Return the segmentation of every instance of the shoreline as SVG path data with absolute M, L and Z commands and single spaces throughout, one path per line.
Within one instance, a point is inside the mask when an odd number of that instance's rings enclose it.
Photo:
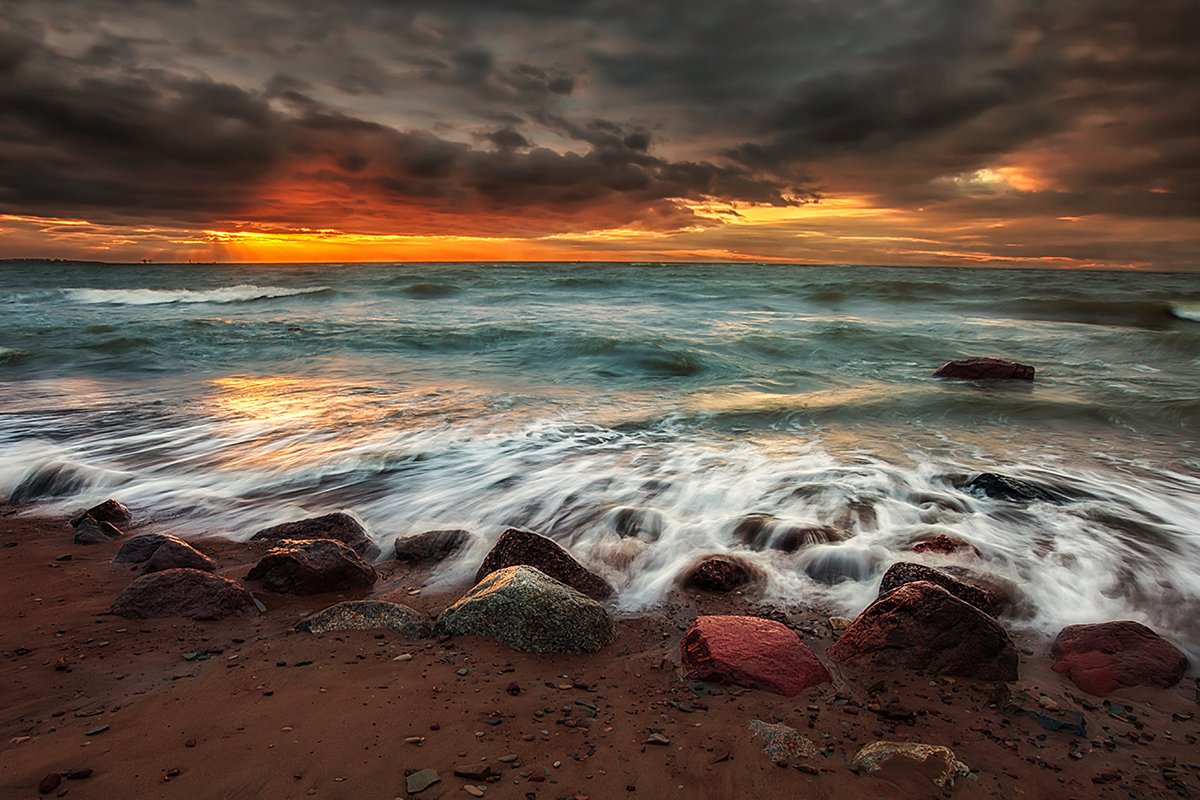
M 92 769 L 89 777 L 63 781 L 49 796 L 96 797 L 405 797 L 405 770 L 436 769 L 442 778 L 419 798 L 466 796 L 462 786 L 479 784 L 489 797 L 745 797 L 785 791 L 808 797 L 920 797 L 939 793 L 917 769 L 883 777 L 855 774 L 846 765 L 860 747 L 880 739 L 948 746 L 973 772 L 953 787 L 955 797 L 1173 797 L 1199 794 L 1200 688 L 1191 676 L 1172 689 L 1122 689 L 1106 699 L 1090 697 L 1050 670 L 1049 638 L 1014 631 L 1021 674 L 1002 699 L 994 683 L 897 671 L 868 676 L 841 668 L 823 656 L 835 637 L 821 608 L 769 608 L 748 596 L 675 592 L 655 611 L 614 616 L 617 640 L 594 655 L 535 655 L 477 637 L 405 641 L 389 631 L 347 631 L 313 635 L 293 631 L 296 621 L 343 599 L 386 599 L 429 613 L 440 611 L 471 587 L 421 591 L 429 570 L 384 560 L 373 589 L 288 598 L 254 589 L 266 613 L 214 622 L 169 619 L 129 620 L 107 614 L 113 599 L 138 573 L 110 561 L 121 542 L 74 546 L 66 519 L 22 516 L 0 509 L 0 596 L 12 612 L 0 635 L 3 688 L 0 692 L 0 796 L 38 797 L 38 783 L 48 774 Z M 776 618 L 796 630 L 830 668 L 834 681 L 792 697 L 685 680 L 679 668 L 679 641 L 697 614 L 743 614 Z M 791 769 L 776 767 L 747 727 L 753 719 L 787 724 L 817 743 L 821 755 Z M 217 560 L 219 574 L 241 581 L 264 550 L 261 543 L 192 539 Z M 1088 736 L 1045 730 L 1028 712 L 1048 705 L 1080 712 Z M 501 777 L 493 783 L 455 778 L 452 770 L 466 764 L 489 764 Z M 150 524 L 130 530 L 130 535 L 167 530 Z M 646 743 L 657 732 L 668 744 Z M 1013 713 L 1014 697 L 1029 708 Z

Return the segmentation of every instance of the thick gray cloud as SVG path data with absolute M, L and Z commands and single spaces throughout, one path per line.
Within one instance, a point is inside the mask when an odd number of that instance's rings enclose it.
M 1200 205 L 1200 7 L 1191 0 L 937 0 L 641 2 L 614 0 L 486 2 L 482 0 L 302 2 L 298 0 L 9 0 L 0 11 L 0 212 L 121 222 L 145 218 L 199 226 L 231 219 L 283 226 L 327 225 L 371 232 L 551 233 L 618 227 L 678 230 L 718 224 L 688 210 L 695 203 L 796 204 L 827 194 L 970 220 L 1106 215 L 1196 223 Z

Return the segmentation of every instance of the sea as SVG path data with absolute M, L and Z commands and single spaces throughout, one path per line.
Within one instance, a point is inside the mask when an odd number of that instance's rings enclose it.
M 36 502 L 28 513 L 66 514 L 111 496 L 179 536 L 247 538 L 262 526 L 338 509 L 353 512 L 387 551 L 395 537 L 430 529 L 465 528 L 480 535 L 476 544 L 436 569 L 432 583 L 467 583 L 491 542 L 510 525 L 550 535 L 617 587 L 617 610 L 634 613 L 662 603 L 697 557 L 738 552 L 761 571 L 763 600 L 854 614 L 870 603 L 889 564 L 910 558 L 913 540 L 942 533 L 968 541 L 983 555 L 976 567 L 1014 589 L 1020 599 L 1010 625 L 1053 634 L 1061 625 L 1124 618 L 1144 621 L 1200 657 L 1200 276 L 1138 272 L 726 264 L 481 264 L 128 265 L 10 261 L 0 266 L 0 498 Z M 976 383 L 932 378 L 941 362 L 972 356 L 1000 356 L 1036 366 L 1033 382 Z M 840 532 L 791 553 L 746 545 L 738 525 L 755 514 L 775 524 Z M 977 492 L 970 480 L 985 471 L 1023 480 L 1053 493 L 1051 500 L 1015 501 Z

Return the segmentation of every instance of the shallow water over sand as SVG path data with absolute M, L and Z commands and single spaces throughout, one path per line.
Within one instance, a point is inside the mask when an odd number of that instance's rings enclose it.
M 308 511 L 352 509 L 385 546 L 398 534 L 434 527 L 467 527 L 486 539 L 441 570 L 443 580 L 468 580 L 490 541 L 507 525 L 523 525 L 557 538 L 619 586 L 618 605 L 633 609 L 655 603 L 697 554 L 745 550 L 732 533 L 745 514 L 768 513 L 797 526 L 833 525 L 846 539 L 793 552 L 745 551 L 767 574 L 766 594 L 775 599 L 830 603 L 854 613 L 873 596 L 883 571 L 918 536 L 941 530 L 968 540 L 983 552 L 985 567 L 1020 586 L 1033 627 L 1127 616 L 1150 623 L 1200 654 L 1200 628 L 1191 617 L 1200 600 L 1200 376 L 1200 285 L 1190 276 L 772 266 L 453 265 L 244 267 L 0 266 L 0 495 L 36 496 L 67 509 L 112 495 L 191 534 L 216 531 L 237 537 Z M 1001 355 L 1038 366 L 1034 384 L 980 386 L 929 379 L 939 362 L 969 355 Z M 966 494 L 962 478 L 986 470 L 1032 479 L 1068 492 L 1064 503 L 1017 504 Z M 644 522 L 640 536 L 622 538 L 632 514 Z

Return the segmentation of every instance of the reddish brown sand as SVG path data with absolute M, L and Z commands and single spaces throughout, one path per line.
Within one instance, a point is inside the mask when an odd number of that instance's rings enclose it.
M 73 546 L 66 521 L 0 516 L 0 601 L 5 612 L 0 641 L 0 799 L 38 797 L 38 783 L 49 773 L 91 769 L 90 777 L 65 781 L 47 796 L 106 798 L 405 798 L 405 772 L 433 767 L 443 779 L 418 797 L 468 797 L 454 766 L 491 764 L 502 777 L 485 785 L 485 798 L 883 798 L 939 796 L 943 793 L 915 771 L 888 780 L 855 775 L 847 761 L 865 743 L 885 738 L 948 745 L 974 772 L 951 792 L 960 798 L 1200 797 L 1200 710 L 1192 677 L 1173 690 L 1133 690 L 1109 699 L 1124 707 L 1116 714 L 1048 670 L 1045 641 L 1022 638 L 1021 678 L 1010 690 L 1085 712 L 1089 738 L 1045 731 L 1026 716 L 998 708 L 1008 703 L 994 685 L 901 673 L 869 676 L 834 672 L 835 682 L 791 698 L 726 687 L 716 696 L 696 696 L 678 670 L 677 647 L 686 625 L 696 613 L 766 613 L 745 596 L 680 596 L 658 612 L 618 619 L 619 640 L 597 655 L 529 655 L 483 639 L 407 642 L 390 633 L 354 632 L 315 636 L 291 631 L 296 620 L 345 596 L 287 599 L 256 592 L 268 609 L 262 616 L 218 622 L 124 620 L 104 613 L 134 572 L 108 563 L 119 545 Z M 790 724 L 828 753 L 798 766 L 780 767 L 770 762 L 746 727 L 753 718 Z M 456 598 L 456 593 L 410 595 L 427 573 L 387 562 L 372 596 L 386 596 L 432 613 Z M 240 579 L 254 562 L 259 547 L 205 540 L 227 576 Z M 822 615 L 809 608 L 781 613 L 821 654 L 833 637 Z M 869 709 L 872 703 L 898 704 L 916 713 L 912 722 L 889 720 Z M 666 735 L 669 745 L 643 744 L 652 731 Z M 185 652 L 208 648 L 207 660 L 186 660 Z

